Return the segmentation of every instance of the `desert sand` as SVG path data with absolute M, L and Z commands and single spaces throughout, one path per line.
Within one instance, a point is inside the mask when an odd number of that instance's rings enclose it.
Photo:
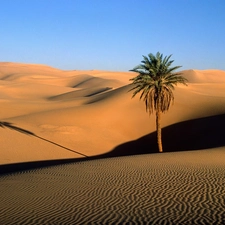
M 0 220 L 5 224 L 86 224 L 92 223 L 103 224 L 125 223 L 132 221 L 138 224 L 158 224 L 162 223 L 181 224 L 208 224 L 225 222 L 225 185 L 225 71 L 216 70 L 188 70 L 180 72 L 189 80 L 188 86 L 177 86 L 175 92 L 175 101 L 168 112 L 162 116 L 164 154 L 158 154 L 155 138 L 155 117 L 146 113 L 144 104 L 138 97 L 132 98 L 130 79 L 137 74 L 130 72 L 114 72 L 94 70 L 88 71 L 64 71 L 47 66 L 16 63 L 2 63 L 0 65 L 0 102 L 1 106 L 0 117 L 0 139 L 1 143 L 0 160 L 0 190 Z M 37 168 L 42 166 L 55 165 L 51 167 Z
M 63 71 L 43 65 L 35 65 L 15 63 L 0 63 L 0 101 L 1 105 L 0 122 L 8 122 L 18 127 L 29 131 L 43 138 L 79 152 L 88 156 L 92 156 L 109 152 L 118 146 L 127 142 L 138 139 L 155 131 L 155 120 L 154 115 L 150 117 L 145 111 L 145 104 L 137 98 L 131 99 L 132 93 L 129 79 L 135 76 L 135 73 L 127 72 L 87 71 Z M 165 127 L 185 121 L 192 121 L 196 119 L 225 114 L 225 71 L 209 70 L 203 71 L 190 70 L 181 72 L 190 81 L 188 86 L 178 86 L 175 91 L 175 102 L 168 113 L 162 116 L 162 126 Z M 1 150 L 0 155 L 0 164 L 51 159 L 73 158 L 82 156 L 66 150 L 60 147 L 29 135 L 8 129 L 0 129 Z M 184 135 L 183 139 L 189 138 Z M 185 130 L 180 128 L 180 132 Z

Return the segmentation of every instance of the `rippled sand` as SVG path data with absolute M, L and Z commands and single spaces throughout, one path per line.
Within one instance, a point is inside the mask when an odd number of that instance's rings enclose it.
M 15 173 L 0 176 L 0 218 L 1 224 L 225 224 L 225 148 L 199 151 L 141 155 L 92 160 Z

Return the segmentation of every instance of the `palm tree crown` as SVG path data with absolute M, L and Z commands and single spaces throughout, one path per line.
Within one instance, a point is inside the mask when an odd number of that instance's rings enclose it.
M 177 69 L 181 67 L 181 66 L 170 67 L 174 60 L 170 60 L 171 56 L 167 56 L 163 58 L 163 54 L 158 53 L 154 56 L 152 53 L 148 54 L 149 57 L 143 56 L 144 59 L 141 64 L 137 66 L 130 71 L 138 72 L 139 75 L 131 79 L 132 82 L 135 86 L 130 90 L 135 90 L 132 97 L 134 97 L 137 93 L 141 92 L 140 99 L 144 98 L 146 109 L 150 115 L 155 110 L 159 110 L 163 112 L 167 111 L 174 100 L 174 96 L 172 91 L 174 90 L 174 85 L 181 83 L 186 85 L 187 80 L 183 77 L 182 77 L 180 73 L 172 73 Z

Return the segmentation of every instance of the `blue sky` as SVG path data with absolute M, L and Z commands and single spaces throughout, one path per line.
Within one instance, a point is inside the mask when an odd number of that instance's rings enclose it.
M 94 69 L 118 71 L 128 71 L 140 63 L 143 55 L 159 51 L 165 55 L 173 54 L 174 65 L 180 65 L 184 69 L 218 69 L 225 70 L 225 0 L 220 0 L 0 0 L 0 61 L 7 62 L 18 62 L 40 64 L 44 64 L 64 70 L 89 70 Z

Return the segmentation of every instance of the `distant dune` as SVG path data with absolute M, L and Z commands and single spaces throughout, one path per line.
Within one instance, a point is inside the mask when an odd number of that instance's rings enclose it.
M 35 65 L 15 63 L 0 63 L 0 100 L 1 106 L 0 121 L 7 121 L 18 127 L 28 130 L 41 137 L 50 141 L 90 156 L 109 153 L 118 146 L 151 134 L 155 131 L 155 115 L 149 117 L 145 110 L 144 103 L 137 98 L 131 99 L 132 93 L 129 79 L 137 74 L 130 72 L 114 72 L 93 70 L 89 71 L 63 71 L 43 65 Z M 163 127 L 174 125 L 181 122 L 207 117 L 225 114 L 225 71 L 213 70 L 187 70 L 181 72 L 189 81 L 189 86 L 178 86 L 175 91 L 175 103 L 171 108 L 169 112 L 163 115 L 162 122 Z M 0 164 L 30 161 L 83 157 L 51 143 L 10 129 L 0 129 L 1 150 L 0 155 Z M 149 145 L 149 152 L 155 152 L 156 145 Z M 180 132 L 186 133 L 183 127 L 179 127 Z M 176 136 L 170 142 L 176 142 Z M 214 131 L 209 134 L 214 137 Z M 188 137 L 184 138 L 188 143 Z

